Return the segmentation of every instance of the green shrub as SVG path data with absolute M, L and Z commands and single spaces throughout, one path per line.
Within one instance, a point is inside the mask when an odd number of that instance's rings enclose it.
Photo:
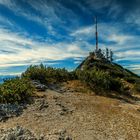
M 135 83 L 134 88 L 133 89 L 138 92 L 140 92 L 140 83 Z
M 123 84 L 119 78 L 115 78 L 117 79 L 110 77 L 110 90 L 119 92 L 122 93 L 120 92 L 125 92 L 126 89 L 124 88 Z
M 135 77 L 125 77 L 124 80 L 126 80 L 128 82 L 133 84 L 137 82 L 139 79 Z
M 63 69 L 57 68 L 47 67 L 42 64 L 33 66 L 32 65 L 29 67 L 27 69 L 22 75 L 22 77 L 25 77 L 32 80 L 38 80 L 42 83 L 44 84 L 53 83 L 64 82 L 70 80 L 75 79 L 76 75 L 75 76 L 75 72 L 68 72 L 64 67 Z
M 128 73 L 130 73 L 128 74 L 134 77 L 139 78 L 140 78 L 140 76 L 127 69 L 124 70 Z
M 125 74 L 124 73 L 117 70 L 109 70 L 110 75 L 115 78 L 124 78 L 125 76 Z
M 77 70 L 77 75 L 80 80 L 84 82 L 88 85 L 89 85 L 91 89 L 93 89 L 97 91 L 106 90 L 104 91 L 111 90 L 120 92 L 123 88 L 123 84 L 122 84 L 120 79 L 116 79 L 111 77 L 109 74 L 109 73 L 95 69 L 91 69 L 93 70 L 88 70 L 80 71 L 82 70 Z
M 1 85 L 0 86 L 0 103 L 18 103 L 26 101 L 24 100 L 28 100 L 28 98 L 32 95 L 34 88 L 30 82 L 26 79 L 20 78 L 12 78 L 14 79 L 5 80 L 3 84 Z
M 41 64 L 42 65 L 37 66 L 39 65 L 35 65 L 33 67 L 32 65 L 28 67 L 26 71 L 22 74 L 22 78 L 23 77 L 33 80 L 38 80 L 42 83 L 46 83 L 47 82 L 46 77 L 47 73 L 46 72 L 46 67 L 45 66 Z

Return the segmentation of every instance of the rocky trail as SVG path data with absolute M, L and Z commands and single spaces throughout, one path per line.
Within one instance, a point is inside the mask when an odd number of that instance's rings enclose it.
M 138 103 L 133 104 L 127 103 L 121 100 L 113 99 L 105 97 L 97 96 L 92 93 L 83 93 L 64 90 L 60 92 L 57 90 L 49 89 L 45 92 L 38 92 L 38 97 L 35 97 L 33 104 L 27 105 L 23 108 L 21 113 L 17 114 L 13 111 L 13 115 L 5 119 L 1 119 L 0 124 L 0 139 L 3 140 L 38 140 L 140 140 L 140 104 Z M 17 109 L 15 112 L 19 112 Z

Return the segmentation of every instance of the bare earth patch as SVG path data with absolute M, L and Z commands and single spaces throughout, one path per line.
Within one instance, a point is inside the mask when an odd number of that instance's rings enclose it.
M 73 139 L 74 140 L 140 140 L 140 104 L 131 104 L 118 100 L 105 97 L 97 96 L 91 93 L 87 94 L 78 92 L 68 92 L 60 93 L 56 91 L 52 90 L 48 90 L 45 92 L 38 93 L 39 97 L 35 97 L 35 102 L 32 104 L 27 106 L 27 109 L 24 110 L 22 115 L 8 119 L 6 122 L 0 122 L 0 129 L 6 130 L 10 128 L 15 128 L 16 126 L 20 126 L 34 133 L 38 136 L 42 136 L 45 140 L 49 139 L 50 140 L 56 140 L 60 139 L 69 140 Z

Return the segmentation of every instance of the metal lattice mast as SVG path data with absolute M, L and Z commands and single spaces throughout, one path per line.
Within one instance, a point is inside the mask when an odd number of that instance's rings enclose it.
M 97 22 L 97 17 L 95 17 L 95 30 L 96 42 L 96 51 L 98 51 L 98 35 Z

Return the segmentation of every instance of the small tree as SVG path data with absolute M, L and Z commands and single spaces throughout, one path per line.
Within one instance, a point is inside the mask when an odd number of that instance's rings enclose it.
M 113 59 L 113 52 L 114 51 L 110 50 L 110 60 L 112 63 Z
M 109 51 L 107 47 L 106 50 L 106 59 L 109 60 Z

